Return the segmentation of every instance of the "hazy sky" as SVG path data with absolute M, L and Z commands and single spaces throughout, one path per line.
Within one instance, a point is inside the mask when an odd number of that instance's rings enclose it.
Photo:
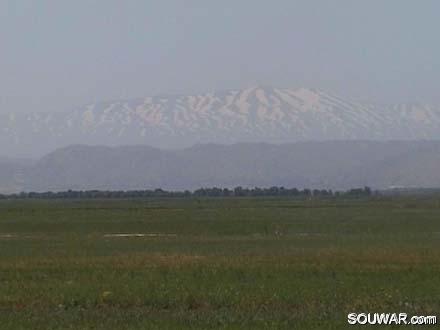
M 331 0 L 272 0 L 224 0 L 220 1 L 170 0 L 144 1 L 117 0 L 88 1 L 54 0 L 0 0 L 0 112 L 62 110 L 88 102 L 165 93 L 188 93 L 242 87 L 259 84 L 287 87 L 303 86 L 322 89 L 359 99 L 382 102 L 417 101 L 440 103 L 440 1 L 434 0 Z

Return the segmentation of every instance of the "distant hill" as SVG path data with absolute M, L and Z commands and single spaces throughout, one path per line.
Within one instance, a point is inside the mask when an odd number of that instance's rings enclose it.
M 253 87 L 239 90 L 218 91 L 199 94 L 175 96 L 149 96 L 135 99 L 88 104 L 69 111 L 60 111 L 52 113 L 36 113 L 31 110 L 26 113 L 0 116 L 0 149 L 3 155 L 22 156 L 42 155 L 57 148 L 73 144 L 108 145 L 122 145 L 145 144 L 160 148 L 183 148 L 199 143 L 229 143 L 249 142 L 288 143 L 304 141 L 353 140 L 440 140 L 440 106 L 427 104 L 406 104 L 386 105 L 360 102 L 317 90 L 304 88 L 295 89 L 262 87 Z
M 165 150 L 144 146 L 109 147 L 76 145 L 57 150 L 45 156 L 33 164 L 25 166 L 11 163 L 0 164 L 0 188 L 30 191 L 48 191 L 98 189 L 106 190 L 151 189 L 157 188 L 182 190 L 216 186 L 223 187 L 286 186 L 284 187 L 346 189 L 354 187 L 370 186 L 377 189 L 392 187 L 440 187 L 440 142 L 401 142 L 335 141 L 331 142 L 306 142 L 279 145 L 259 143 L 245 143 L 230 145 L 204 144 L 180 150 Z

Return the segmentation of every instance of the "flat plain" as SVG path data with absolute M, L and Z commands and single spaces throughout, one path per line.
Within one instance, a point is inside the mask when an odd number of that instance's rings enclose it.
M 302 200 L 289 198 L 134 199 L 84 200 L 0 200 L 0 329 L 291 329 L 332 329 L 357 328 L 347 323 L 347 314 L 354 312 L 404 312 L 410 315 L 440 315 L 440 198 L 436 196 L 412 197 L 373 197 L 360 199 L 324 198 Z M 420 328 L 429 329 L 436 326 L 410 326 L 406 329 Z M 386 329 L 383 325 L 370 328 Z

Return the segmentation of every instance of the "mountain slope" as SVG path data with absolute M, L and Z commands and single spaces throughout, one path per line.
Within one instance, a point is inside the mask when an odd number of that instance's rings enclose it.
M 440 142 L 387 142 L 340 141 L 336 142 L 307 142 L 279 145 L 259 143 L 245 143 L 230 145 L 217 145 L 213 144 L 199 145 L 181 150 L 162 150 L 146 146 L 110 147 L 77 145 L 55 151 L 24 170 L 20 181 L 22 190 L 31 191 L 61 190 L 74 189 L 78 190 L 91 189 L 110 190 L 151 189 L 159 188 L 184 190 L 202 187 L 273 186 L 343 189 L 368 185 L 374 188 L 386 188 L 392 186 L 431 187 L 440 187 Z
M 176 148 L 185 147 L 198 143 L 215 143 L 258 142 L 281 143 L 303 141 L 348 140 L 403 140 L 440 139 L 440 107 L 421 104 L 407 104 L 386 106 L 373 104 L 364 104 L 319 91 L 307 89 L 286 89 L 256 87 L 247 89 L 183 96 L 161 96 L 85 105 L 68 112 L 60 112 L 48 114 L 32 113 L 19 115 L 13 114 L 0 118 L 0 145 L 4 154 L 15 155 L 41 155 L 62 146 L 73 144 L 100 144 L 113 145 L 146 144 L 162 148 Z

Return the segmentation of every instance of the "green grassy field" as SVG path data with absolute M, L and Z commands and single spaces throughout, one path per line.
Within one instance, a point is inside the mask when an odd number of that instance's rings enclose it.
M 348 325 L 347 314 L 353 312 L 404 312 L 410 315 L 440 315 L 440 199 L 432 197 L 403 197 L 362 200 L 342 200 L 240 199 L 138 200 L 0 201 L 0 329 L 287 329 L 321 329 L 370 328 Z M 140 237 L 113 237 L 118 233 L 158 234 Z M 436 326 L 418 326 L 428 330 Z M 385 326 L 370 326 L 379 330 Z

